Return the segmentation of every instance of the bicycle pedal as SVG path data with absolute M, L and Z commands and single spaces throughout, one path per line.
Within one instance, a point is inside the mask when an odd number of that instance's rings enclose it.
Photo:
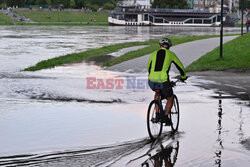
M 168 123 L 165 123 L 164 127 L 165 126 L 171 126 L 172 124 L 172 122 Z
M 158 123 L 159 121 L 160 120 L 156 118 L 152 118 L 151 121 L 153 123 Z

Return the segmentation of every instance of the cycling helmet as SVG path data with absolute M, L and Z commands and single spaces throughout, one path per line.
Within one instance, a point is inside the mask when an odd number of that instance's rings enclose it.
M 173 45 L 172 44 L 171 40 L 167 38 L 164 38 L 159 41 L 159 45 L 165 48 L 169 48 Z

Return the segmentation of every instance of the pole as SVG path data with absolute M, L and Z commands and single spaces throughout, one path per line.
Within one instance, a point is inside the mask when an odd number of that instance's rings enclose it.
M 221 0 L 221 23 L 220 38 L 220 58 L 223 58 L 223 0 Z
M 244 10 L 243 12 L 244 6 L 244 0 L 242 0 L 241 11 L 242 12 L 241 19 L 241 35 L 243 35 L 243 23 L 244 25 L 243 20 Z

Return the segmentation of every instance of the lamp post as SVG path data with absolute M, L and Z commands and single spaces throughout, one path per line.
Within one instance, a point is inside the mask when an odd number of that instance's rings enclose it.
M 220 38 L 220 58 L 223 58 L 223 0 L 221 0 L 221 23 Z
M 243 35 L 243 23 L 244 25 L 243 21 L 244 9 L 243 11 L 244 7 L 244 0 L 242 0 L 241 9 L 241 35 Z

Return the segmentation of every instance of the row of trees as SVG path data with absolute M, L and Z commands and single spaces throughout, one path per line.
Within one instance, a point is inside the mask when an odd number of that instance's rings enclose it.
M 153 4 L 152 2 L 152 7 L 155 8 L 169 8 L 176 9 L 174 8 L 183 9 L 187 9 L 188 7 L 187 0 L 154 0 Z M 250 8 L 250 0 L 239 0 L 239 5 L 241 10 L 242 5 L 244 9 L 249 8 Z M 229 4 L 228 1 L 230 0 L 224 0 L 224 4 Z M 203 0 L 203 6 L 205 7 L 206 0 Z M 221 0 L 217 1 L 220 2 L 220 1 Z
M 238 8 L 242 9 L 243 6 L 243 9 L 247 9 L 246 8 L 250 9 L 250 0 L 240 0 L 239 2 L 240 4 L 239 5 L 240 7 Z
M 113 9 L 116 5 L 119 0 L 0 0 L 0 5 L 6 4 L 8 6 L 17 6 L 22 7 L 32 5 L 42 5 L 56 7 L 61 4 L 63 4 L 65 8 L 79 8 L 86 7 L 91 8 L 94 10 L 96 10 L 100 8 L 109 9 Z M 187 0 L 154 0 L 152 4 L 153 9 L 154 8 L 176 8 L 183 9 L 188 8 Z M 244 1 L 244 8 L 250 8 L 250 0 L 240 0 L 240 8 L 242 5 L 242 1 Z
M 152 2 L 152 7 L 155 8 L 164 8 L 179 9 L 187 9 L 188 7 L 187 0 L 154 0 L 153 4 Z
M 59 5 L 63 4 L 65 8 L 78 8 L 87 7 L 91 8 L 95 10 L 100 9 L 98 8 L 113 9 L 118 1 L 119 0 L 0 0 L 0 4 L 12 7 L 13 6 L 26 7 L 24 6 L 36 5 L 49 6 L 56 7 Z

